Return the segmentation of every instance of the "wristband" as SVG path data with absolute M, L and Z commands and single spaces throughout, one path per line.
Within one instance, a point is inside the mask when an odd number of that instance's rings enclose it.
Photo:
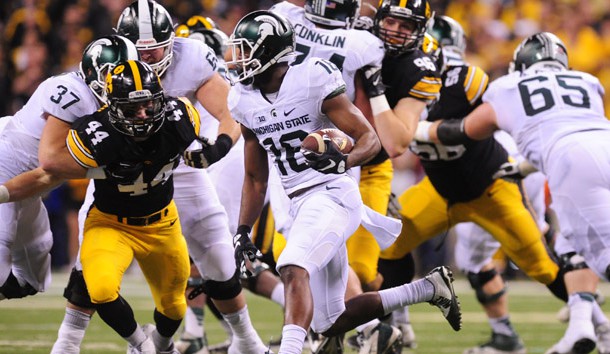
M 428 139 L 430 138 L 429 133 L 430 128 L 433 123 L 428 121 L 419 121 L 414 135 L 414 139 L 418 141 L 427 142 L 431 141 Z
M 85 177 L 89 179 L 106 179 L 106 174 L 103 168 L 104 167 L 98 167 L 96 168 L 91 168 L 87 169 Z
M 223 133 L 219 135 L 216 139 L 215 144 L 218 148 L 218 151 L 222 158 L 223 157 L 227 154 L 233 145 L 233 141 L 229 135 Z
M 4 185 L 0 185 L 0 204 L 9 202 L 10 198 L 9 192 L 7 188 Z
M 369 99 L 373 116 L 376 116 L 381 113 L 386 111 L 391 110 L 385 94 L 381 94 L 383 95 L 376 96 Z

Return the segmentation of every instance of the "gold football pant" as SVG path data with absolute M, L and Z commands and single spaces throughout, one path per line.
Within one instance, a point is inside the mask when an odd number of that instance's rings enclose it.
M 406 191 L 399 197 L 403 226 L 400 236 L 392 246 L 381 253 L 380 257 L 384 259 L 399 259 L 423 242 L 443 232 L 460 222 L 474 222 L 486 230 L 501 243 L 502 249 L 513 262 L 530 277 L 544 284 L 550 284 L 556 278 L 559 268 L 551 259 L 542 240 L 542 236 L 534 219 L 525 204 L 523 195 L 517 184 L 498 179 L 478 198 L 471 201 L 449 205 L 436 191 L 426 176 L 421 182 Z
M 149 285 L 157 310 L 170 319 L 179 320 L 183 318 L 186 310 L 185 291 L 190 270 L 188 254 L 186 243 L 182 235 L 176 207 L 173 201 L 166 207 L 167 213 L 158 221 L 146 226 L 133 226 L 119 222 L 116 215 L 103 213 L 94 207 L 90 210 L 86 219 L 81 250 L 81 260 L 84 276 L 92 302 L 95 304 L 111 302 L 118 298 L 123 275 L 135 256 Z
M 391 184 L 393 173 L 392 161 L 388 159 L 380 164 L 364 166 L 361 167 L 359 187 L 362 198 L 364 204 L 385 216 L 387 211 L 391 190 Z M 368 284 L 374 281 L 377 275 L 377 268 L 380 252 L 380 248 L 373 235 L 361 225 L 357 230 L 347 241 L 348 261 L 351 267 L 355 272 L 363 285 Z

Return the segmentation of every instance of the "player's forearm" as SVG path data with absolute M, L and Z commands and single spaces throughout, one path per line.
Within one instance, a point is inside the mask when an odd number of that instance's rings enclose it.
M 254 179 L 250 178 L 246 175 L 243 186 L 239 220 L 239 225 L 243 225 L 252 226 L 262 211 L 266 194 L 267 184 L 266 182 L 258 182 Z
M 348 154 L 347 165 L 347 169 L 355 166 L 359 166 L 369 161 L 376 156 L 379 152 L 381 148 L 381 144 L 375 132 L 370 131 L 361 135 L 356 141 L 353 150 Z
M 223 118 L 219 120 L 219 126 L 217 135 L 225 134 L 229 136 L 232 140 L 233 144 L 240 138 L 241 134 L 240 126 L 231 116 L 227 109 Z
M 383 147 L 390 157 L 396 157 L 402 155 L 407 149 L 411 141 L 413 133 L 409 131 L 406 125 L 402 123 L 391 110 L 382 113 L 375 116 L 375 127 L 381 143 Z
M 4 184 L 9 197 L 8 201 L 11 202 L 18 201 L 35 196 L 40 195 L 64 182 L 66 180 L 48 173 L 39 167 L 39 168 L 23 173 L 11 179 Z

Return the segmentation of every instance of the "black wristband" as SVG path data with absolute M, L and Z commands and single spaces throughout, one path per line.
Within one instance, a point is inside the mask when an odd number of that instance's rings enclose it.
M 239 225 L 237 229 L 237 234 L 248 234 L 250 233 L 252 228 L 250 226 L 243 224 L 241 225 Z
M 215 145 L 217 146 L 217 150 L 220 155 L 220 157 L 224 157 L 229 151 L 233 145 L 233 141 L 229 135 L 225 134 L 221 134 L 216 138 Z
M 444 145 L 450 146 L 454 145 L 458 145 L 474 141 L 466 135 L 464 127 L 464 121 L 461 119 L 447 119 L 442 121 L 437 128 L 437 136 L 440 142 Z

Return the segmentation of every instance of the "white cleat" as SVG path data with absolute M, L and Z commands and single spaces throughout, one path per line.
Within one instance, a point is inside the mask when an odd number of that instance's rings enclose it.
M 459 331 L 461 328 L 461 313 L 460 304 L 453 288 L 453 277 L 452 272 L 447 266 L 441 266 L 436 268 L 435 268 L 426 275 L 424 279 L 432 283 L 434 290 L 434 294 L 432 299 L 429 303 L 438 307 L 441 311 L 443 315 L 455 331 Z

